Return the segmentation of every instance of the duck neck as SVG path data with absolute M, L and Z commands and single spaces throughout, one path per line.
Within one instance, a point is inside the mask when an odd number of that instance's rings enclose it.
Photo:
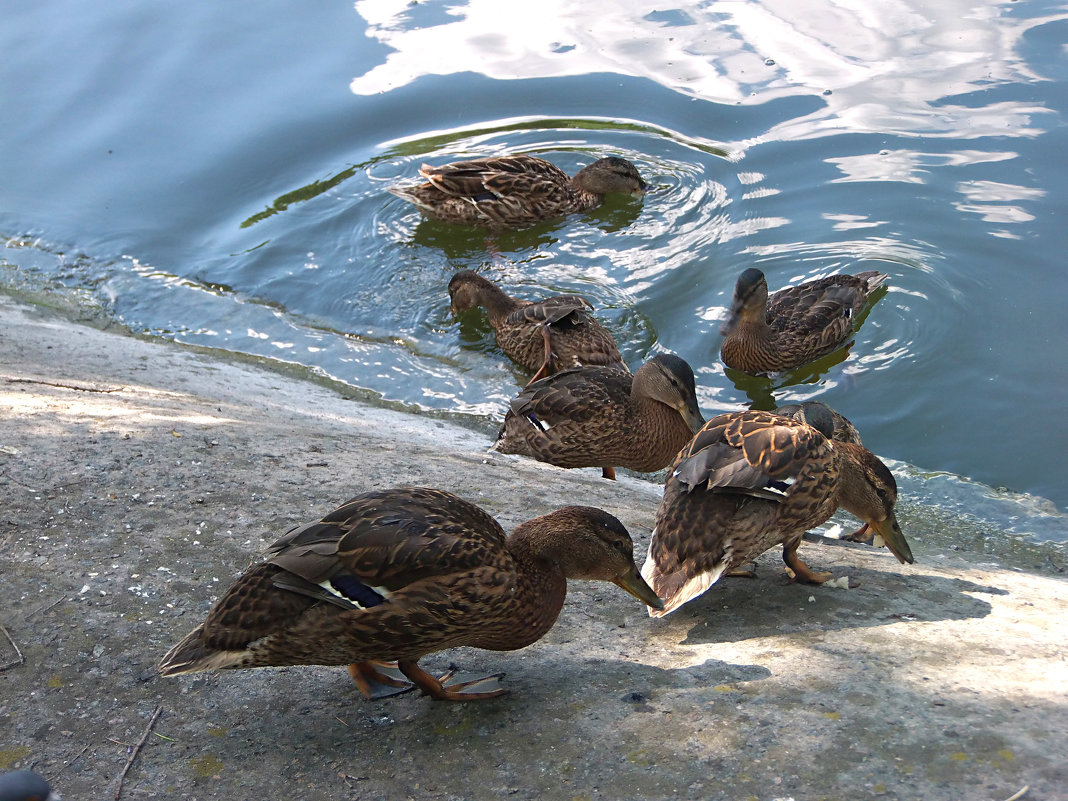
M 605 195 L 593 192 L 581 185 L 581 181 L 578 175 L 571 179 L 570 188 L 572 196 L 571 205 L 579 210 L 591 209 L 601 205 L 604 201 Z
M 835 442 L 834 446 L 840 453 L 839 480 L 837 490 L 837 505 L 851 514 L 866 522 L 872 518 L 871 511 L 863 499 L 874 494 L 862 465 L 864 458 L 864 448 L 853 443 Z
M 542 533 L 520 525 L 509 538 L 508 546 L 516 565 L 516 584 L 512 601 L 523 614 L 517 617 L 508 633 L 511 639 L 510 648 L 519 648 L 534 642 L 550 630 L 559 616 L 566 594 L 566 580 L 563 569 L 553 555 L 554 543 Z
M 679 412 L 674 408 L 663 402 L 649 397 L 639 396 L 630 400 L 634 411 L 631 417 L 630 436 L 636 440 L 645 443 L 642 459 L 623 465 L 639 472 L 653 472 L 669 465 L 682 447 L 693 437 L 694 433 Z
M 522 304 L 517 300 L 508 295 L 495 284 L 488 282 L 480 287 L 479 296 L 479 303 L 486 311 L 491 326 L 495 327 L 517 308 Z
M 751 341 L 764 341 L 772 337 L 773 332 L 767 322 L 766 315 L 766 306 L 756 309 L 744 309 L 739 315 L 735 331 L 739 338 Z

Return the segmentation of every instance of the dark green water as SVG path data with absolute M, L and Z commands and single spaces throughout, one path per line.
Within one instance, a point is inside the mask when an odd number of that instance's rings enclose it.
M 551 2 L 516 26 L 508 2 L 360 2 L 353 4 L 262 4 L 154 3 L 14 2 L 5 14 L 0 65 L 0 290 L 48 289 L 68 293 L 139 332 L 286 361 L 405 404 L 474 416 L 490 431 L 523 377 L 497 350 L 482 317 L 450 318 L 445 285 L 457 269 L 478 269 L 522 297 L 576 291 L 594 302 L 632 366 L 666 348 L 693 365 L 705 414 L 819 396 L 853 419 L 870 447 L 915 480 L 913 495 L 959 514 L 978 514 L 1023 537 L 1066 541 L 1063 453 L 1068 446 L 1065 199 L 1068 12 L 1043 2 L 869 3 L 851 7 L 815 0 L 775 9 L 754 3 L 706 4 L 651 11 L 631 2 L 593 8 Z M 384 188 L 415 175 L 420 164 L 511 152 L 536 152 L 572 171 L 603 154 L 629 157 L 655 189 L 641 201 L 616 200 L 591 214 L 495 237 L 427 222 Z M 890 274 L 890 289 L 868 315 L 850 351 L 777 383 L 728 377 L 718 359 L 718 329 L 738 273 L 759 266 L 775 288 L 832 272 L 877 269 Z

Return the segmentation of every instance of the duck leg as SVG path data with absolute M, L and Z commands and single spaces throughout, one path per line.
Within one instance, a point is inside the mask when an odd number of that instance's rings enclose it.
M 863 543 L 871 545 L 874 539 L 874 535 L 871 533 L 867 533 L 870 525 L 866 522 L 862 527 L 852 533 L 841 538 L 843 540 Z
M 615 474 L 614 467 L 609 466 L 602 468 L 602 474 L 603 478 L 610 480 L 616 480 L 616 476 Z
M 541 325 L 542 334 L 544 341 L 544 354 L 542 363 L 538 370 L 526 385 L 528 386 L 534 382 L 549 375 L 549 368 L 552 360 L 551 337 L 550 331 L 548 325 Z
M 834 575 L 829 572 L 814 572 L 796 555 L 801 540 L 797 540 L 791 543 L 784 543 L 783 548 L 783 560 L 795 580 L 804 583 L 821 584 L 831 579 Z
M 509 691 L 504 688 L 486 691 L 470 691 L 481 685 L 492 682 L 497 684 L 504 674 L 500 673 L 468 681 L 449 684 L 444 683 L 452 676 L 453 671 L 449 671 L 439 679 L 432 676 L 419 667 L 415 661 L 402 660 L 397 663 L 400 671 L 406 676 L 425 694 L 437 700 L 463 701 L 488 699 L 505 695 Z
M 726 574 L 728 577 L 751 578 L 757 578 L 757 570 L 755 561 L 751 561 L 743 565 L 730 571 Z
M 350 664 L 348 670 L 354 682 L 365 697 L 372 700 L 376 700 L 402 694 L 414 689 L 415 685 L 403 677 L 403 673 L 398 676 L 399 670 L 396 662 L 368 661 Z

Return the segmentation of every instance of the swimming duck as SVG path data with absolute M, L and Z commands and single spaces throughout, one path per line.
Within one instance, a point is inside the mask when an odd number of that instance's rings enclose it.
M 428 218 L 448 223 L 496 228 L 519 228 L 545 220 L 595 208 L 603 203 L 605 195 L 611 193 L 642 194 L 646 186 L 634 165 L 625 159 L 613 156 L 599 159 L 578 172 L 573 178 L 548 161 L 531 155 L 513 155 L 446 164 L 438 167 L 423 163 L 419 173 L 428 182 L 412 187 L 391 187 L 390 192 L 412 203 Z
M 610 332 L 589 314 L 592 305 L 582 297 L 575 295 L 553 296 L 538 302 L 517 299 L 508 295 L 489 279 L 469 270 L 456 272 L 449 284 L 452 313 L 456 314 L 476 306 L 485 308 L 498 344 L 507 356 L 528 369 L 536 371 L 531 382 L 566 368 L 585 365 L 606 366 L 629 371 Z
M 457 683 L 431 676 L 416 664 L 422 656 L 463 645 L 493 650 L 516 650 L 537 641 L 552 627 L 563 605 L 567 578 L 611 581 L 649 605 L 661 604 L 636 571 L 630 534 L 614 516 L 593 507 L 569 506 L 519 525 L 509 538 L 498 523 L 481 508 L 449 492 L 423 488 L 398 488 L 360 494 L 316 522 L 294 529 L 270 547 L 266 560 L 248 569 L 221 598 L 204 621 L 163 657 L 158 670 L 165 676 L 211 670 L 304 664 L 347 665 L 361 691 L 373 698 L 379 686 L 413 685 L 432 698 L 457 701 L 497 697 L 504 688 L 478 689 L 497 682 L 502 674 Z
M 643 473 L 663 469 L 704 422 L 697 404 L 695 381 L 691 367 L 675 354 L 659 354 L 640 367 L 633 376 L 621 370 L 598 367 L 572 368 L 530 384 L 513 399 L 493 448 L 503 453 L 521 454 L 564 468 L 601 467 L 605 478 L 614 479 L 617 465 Z
M 821 584 L 832 574 L 813 572 L 796 554 L 805 530 L 823 523 L 840 507 L 861 518 L 878 534 L 901 563 L 913 563 L 913 555 L 893 513 L 898 491 L 892 474 L 876 456 L 862 446 L 832 440 L 834 419 L 813 406 L 806 409 L 807 423 L 765 411 L 734 412 L 713 417 L 679 454 L 670 470 L 642 575 L 664 601 L 663 610 L 650 610 L 650 616 L 663 616 L 702 594 L 726 574 L 781 542 L 784 562 L 798 581 Z
M 833 275 L 781 290 L 769 296 L 765 276 L 759 269 L 749 268 L 743 272 L 737 281 L 729 317 L 720 330 L 724 337 L 720 355 L 727 366 L 747 373 L 758 374 L 788 370 L 813 361 L 832 352 L 844 344 L 853 333 L 854 320 L 866 305 L 870 296 L 884 283 L 888 275 L 870 270 L 855 275 Z

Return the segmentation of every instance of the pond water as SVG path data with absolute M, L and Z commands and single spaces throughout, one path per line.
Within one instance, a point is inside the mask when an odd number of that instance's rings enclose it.
M 1068 356 L 1065 206 L 1068 14 L 1060 3 L 977 0 L 714 2 L 663 9 L 624 0 L 587 6 L 546 0 L 534 16 L 503 0 L 358 0 L 353 4 L 245 4 L 15 1 L 6 12 L 0 68 L 0 291 L 60 291 L 141 333 L 284 361 L 406 406 L 467 417 L 490 434 L 525 375 L 497 351 L 483 315 L 449 313 L 447 281 L 458 269 L 476 269 L 525 299 L 570 291 L 591 299 L 633 367 L 662 350 L 677 352 L 695 367 L 704 414 L 819 397 L 851 418 L 870 448 L 916 479 L 913 495 L 965 515 L 981 512 L 1002 528 L 1037 540 L 1065 540 Z M 420 164 L 516 152 L 541 154 L 571 173 L 601 155 L 622 155 L 635 163 L 653 190 L 641 200 L 615 198 L 594 212 L 503 235 L 430 223 L 384 188 L 415 178 Z M 877 269 L 889 274 L 889 291 L 871 309 L 850 349 L 774 381 L 727 374 L 719 360 L 719 331 L 738 273 L 752 265 L 764 270 L 772 290 L 829 273 Z

